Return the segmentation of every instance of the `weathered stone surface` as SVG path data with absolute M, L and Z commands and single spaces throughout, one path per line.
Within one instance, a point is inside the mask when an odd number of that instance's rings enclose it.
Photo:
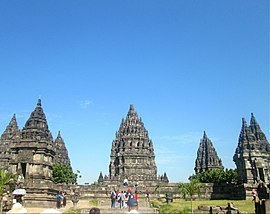
M 154 150 L 152 141 L 149 139 L 148 132 L 145 128 L 141 118 L 139 119 L 137 112 L 134 110 L 134 106 L 131 104 L 125 120 L 123 118 L 119 129 L 116 133 L 115 139 L 112 143 L 111 153 L 110 157 L 111 159 L 109 167 L 109 180 L 115 180 L 122 181 L 126 178 L 130 181 L 134 182 L 157 181 L 157 167 L 156 167 Z M 165 175 L 164 181 L 168 183 L 168 178 L 166 174 Z
M 43 111 L 40 98 L 37 103 L 36 107 L 23 127 L 22 131 L 19 130 L 16 120 L 15 113 L 0 139 L 0 169 L 4 169 L 15 174 L 21 174 L 24 178 L 24 182 L 21 187 L 26 189 L 28 195 L 25 197 L 26 203 L 31 206 L 31 204 L 46 204 L 51 206 L 53 201 L 55 204 L 55 196 L 57 187 L 55 187 L 52 181 L 52 166 L 55 161 L 70 165 L 70 161 L 68 155 L 68 153 L 63 140 L 59 132 L 55 142 L 53 142 L 53 138 L 51 133 L 49 130 L 45 114 Z M 34 197 L 36 201 L 33 201 Z
M 233 159 L 237 167 L 239 178 L 243 183 L 252 184 L 259 182 L 260 180 L 268 184 L 270 181 L 270 176 L 269 172 L 270 166 L 270 145 L 256 120 L 254 115 L 252 113 L 249 127 L 246 122 L 245 118 L 242 119 L 242 126 L 241 131 L 239 137 L 238 145 L 235 152 Z
M 60 131 L 59 131 L 56 139 L 54 143 L 55 143 L 56 153 L 54 162 L 56 162 L 61 163 L 67 165 L 71 167 L 70 160 L 68 155 L 68 151 L 66 147 L 63 139 L 60 133 Z
M 200 142 L 199 148 L 197 152 L 197 158 L 195 162 L 195 167 L 194 169 L 196 174 L 205 171 L 213 169 L 223 169 L 222 161 L 221 160 L 218 156 L 216 151 L 210 139 L 207 137 L 206 132 L 204 132 L 203 137 Z

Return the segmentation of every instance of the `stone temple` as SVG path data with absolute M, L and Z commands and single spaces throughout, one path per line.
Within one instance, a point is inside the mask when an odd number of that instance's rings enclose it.
M 210 139 L 207 137 L 206 132 L 204 132 L 203 137 L 200 142 L 200 144 L 197 153 L 197 158 L 195 162 L 195 167 L 194 169 L 196 174 L 205 171 L 213 169 L 221 169 L 225 168 L 223 167 L 221 159 L 219 158 L 215 149 Z
M 25 181 L 24 186 L 27 190 L 27 195 L 26 200 L 28 200 L 32 203 L 36 202 L 38 204 L 42 201 L 55 201 L 55 189 L 50 189 L 52 186 L 52 169 L 53 163 L 59 162 L 60 163 L 70 165 L 70 160 L 68 156 L 68 153 L 63 140 L 59 132 L 55 142 L 49 130 L 45 114 L 43 111 L 41 104 L 41 100 L 39 99 L 35 108 L 26 122 L 21 132 L 18 127 L 15 114 L 13 116 L 10 122 L 1 136 L 0 143 L 0 168 L 16 174 L 22 174 Z
M 134 109 L 134 105 L 130 105 L 130 107 L 125 120 L 123 117 L 119 130 L 116 133 L 115 138 L 112 143 L 109 168 L 109 176 L 103 178 L 102 173 L 99 177 L 99 181 L 103 181 L 107 179 L 111 181 L 122 182 L 126 177 L 130 182 L 149 183 L 164 182 L 168 183 L 169 181 L 165 172 L 163 176 L 157 176 L 157 166 L 156 168 L 154 149 L 152 141 L 149 138 L 148 132 L 144 126 L 141 118 L 139 118 L 137 113 Z
M 267 140 L 265 135 L 262 131 L 253 114 L 252 113 L 249 127 L 244 117 L 242 120 L 242 126 L 239 137 L 238 145 L 236 149 L 234 154 L 233 159 L 237 167 L 238 174 L 240 179 L 243 183 L 252 184 L 257 182 L 261 180 L 266 183 L 270 183 L 270 146 Z

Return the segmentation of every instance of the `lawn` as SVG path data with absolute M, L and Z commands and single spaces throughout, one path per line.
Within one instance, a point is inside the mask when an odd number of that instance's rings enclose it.
M 248 200 L 197 200 L 192 202 L 192 204 L 193 210 L 198 208 L 199 205 L 205 205 L 214 207 L 218 206 L 227 207 L 228 202 L 229 202 L 233 203 L 234 207 L 239 209 L 238 210 L 242 213 L 254 213 L 254 204 L 252 201 Z M 159 210 L 161 214 L 170 213 L 179 213 L 177 214 L 191 213 L 191 203 L 190 201 L 182 200 L 174 200 L 174 202 L 169 204 L 167 204 L 162 201 L 155 200 L 151 201 L 153 207 L 159 208 Z

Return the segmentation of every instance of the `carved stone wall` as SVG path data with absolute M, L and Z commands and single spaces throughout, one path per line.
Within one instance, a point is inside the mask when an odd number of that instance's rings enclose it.
M 223 169 L 222 161 L 221 160 L 218 156 L 216 151 L 210 139 L 207 137 L 206 132 L 204 132 L 203 137 L 203 139 L 201 139 L 199 147 L 197 153 L 197 158 L 195 162 L 195 167 L 194 169 L 196 174 L 205 171 L 213 169 Z
M 139 118 L 137 113 L 134 109 L 134 105 L 130 105 L 130 108 L 127 114 L 126 119 L 122 119 L 119 130 L 116 133 L 115 140 L 113 140 L 111 150 L 109 170 L 109 179 L 114 180 L 123 181 L 126 177 L 129 181 L 136 182 L 157 181 L 157 168 L 155 162 L 155 157 L 153 145 L 152 141 L 149 139 L 148 132 L 145 128 L 141 118 Z
M 249 127 L 246 122 L 245 118 L 242 119 L 242 126 L 241 131 L 239 137 L 238 145 L 235 152 L 233 159 L 237 167 L 240 181 L 241 179 L 244 183 L 253 184 L 259 182 L 260 180 L 268 184 L 270 183 L 270 147 L 269 143 L 256 120 L 252 113 Z

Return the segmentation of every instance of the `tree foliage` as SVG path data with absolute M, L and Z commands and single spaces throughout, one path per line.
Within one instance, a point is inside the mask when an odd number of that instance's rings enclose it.
M 195 178 L 191 178 L 189 183 L 180 183 L 178 186 L 178 187 L 180 190 L 183 197 L 183 198 L 188 199 L 190 199 L 191 205 L 191 211 L 193 211 L 192 200 L 196 193 L 199 197 L 201 193 L 201 184 L 199 180 Z
M 181 193 L 185 199 L 187 198 L 192 199 L 193 196 L 197 193 L 199 196 L 201 192 L 200 193 L 201 184 L 199 180 L 197 179 L 191 179 L 189 183 L 180 183 L 178 186 L 178 187 L 181 191 Z
M 3 193 L 5 188 L 8 186 L 12 185 L 12 181 L 14 181 L 16 176 L 14 174 L 6 172 L 5 170 L 0 170 L 0 195 L 2 196 Z
M 72 184 L 76 184 L 77 180 L 78 174 L 77 174 L 73 172 L 71 167 L 67 165 L 59 163 L 55 163 L 54 165 L 53 163 L 53 170 L 52 174 L 53 180 L 55 183 L 61 183 Z
M 238 183 L 238 175 L 236 170 L 230 169 L 224 169 L 226 170 L 220 169 L 212 169 L 214 170 L 209 170 L 199 173 L 195 175 L 190 176 L 189 180 L 190 179 L 196 179 L 200 181 L 202 183 L 231 183 L 235 184 Z
M 16 177 L 17 176 L 11 173 L 9 173 L 4 170 L 0 170 L 0 213 L 2 213 L 3 203 L 3 194 L 5 189 L 7 188 L 12 191 L 15 189 L 13 187 L 12 189 L 12 184 L 14 187 L 14 181 Z

